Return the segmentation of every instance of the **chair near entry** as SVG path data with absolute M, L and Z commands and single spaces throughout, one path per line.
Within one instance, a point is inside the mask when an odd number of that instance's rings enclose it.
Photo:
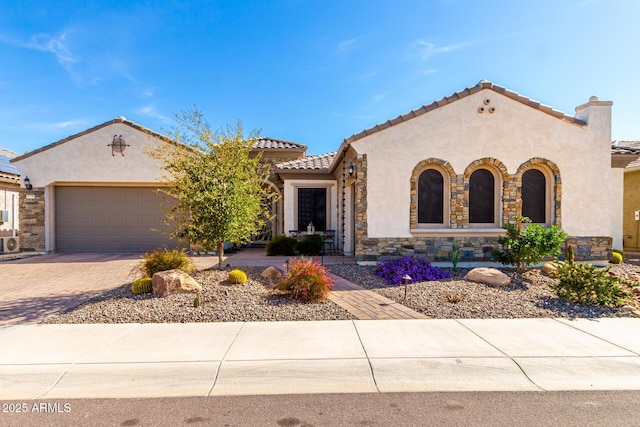
M 325 230 L 323 233 L 324 237 L 323 252 L 326 254 L 335 254 L 336 250 L 335 243 L 335 230 Z

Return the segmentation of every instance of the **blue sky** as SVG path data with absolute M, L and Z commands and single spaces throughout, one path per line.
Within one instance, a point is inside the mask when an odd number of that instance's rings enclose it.
M 261 128 L 261 135 L 307 144 L 309 155 L 335 151 L 345 137 L 487 79 L 570 114 L 592 95 L 614 102 L 612 139 L 640 139 L 639 77 L 640 61 L 640 3 L 636 0 L 522 0 L 332 1 L 291 0 L 273 1 L 130 1 L 4 0 L 0 5 L 0 146 L 22 154 L 122 115 L 155 131 L 171 129 L 173 113 L 198 107 L 215 128 L 242 121 L 245 129 Z

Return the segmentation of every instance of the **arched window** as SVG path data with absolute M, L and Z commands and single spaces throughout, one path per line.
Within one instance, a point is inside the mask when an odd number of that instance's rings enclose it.
M 442 224 L 444 220 L 444 177 L 437 169 L 427 169 L 420 174 L 418 181 L 418 223 L 433 224 Z
M 547 188 L 546 179 L 544 173 L 537 169 L 529 169 L 522 174 L 522 215 L 530 218 L 533 223 L 543 224 L 547 223 L 547 209 L 546 205 L 547 199 Z
M 491 224 L 495 223 L 495 179 L 493 174 L 487 169 L 478 169 L 471 174 L 469 181 L 469 222 L 479 224 Z

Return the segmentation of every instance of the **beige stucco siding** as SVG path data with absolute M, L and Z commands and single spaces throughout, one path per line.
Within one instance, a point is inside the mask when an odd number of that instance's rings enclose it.
M 606 120 L 606 113 L 592 116 L 587 126 L 578 125 L 555 117 L 489 90 L 484 90 L 351 143 L 356 151 L 367 156 L 367 210 L 368 238 L 410 237 L 410 180 L 413 168 L 423 159 L 436 158 L 449 162 L 457 174 L 462 174 L 473 161 L 488 157 L 498 160 L 506 167 L 509 174 L 514 174 L 521 164 L 534 157 L 540 157 L 552 161 L 558 166 L 562 179 L 562 226 L 570 235 L 611 236 L 610 146 L 610 122 Z M 482 106 L 484 113 L 477 112 Z M 496 109 L 490 114 L 488 108 Z
M 151 144 L 159 144 L 158 140 L 141 131 L 122 123 L 114 123 L 51 148 L 15 162 L 16 166 L 21 170 L 23 176 L 28 176 L 33 187 L 44 187 L 56 182 L 119 183 L 153 183 L 158 181 L 161 176 L 160 163 L 147 155 L 144 150 Z M 113 156 L 109 145 L 112 141 L 115 134 L 122 135 L 129 147 L 125 149 L 124 156 L 117 153 Z

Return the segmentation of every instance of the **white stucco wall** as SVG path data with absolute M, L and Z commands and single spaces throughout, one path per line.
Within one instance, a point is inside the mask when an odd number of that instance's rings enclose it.
M 0 211 L 8 211 L 8 221 L 4 222 L 0 222 L 0 236 L 12 236 L 16 235 L 19 228 L 19 193 L 17 185 L 15 186 L 0 182 Z
M 114 123 L 51 148 L 14 162 L 21 172 L 23 177 L 28 177 L 34 187 L 44 187 L 56 183 L 78 183 L 111 184 L 126 183 L 130 185 L 156 183 L 161 177 L 160 162 L 149 157 L 143 150 L 151 144 L 158 144 L 158 140 L 139 130 L 122 123 Z M 125 149 L 124 156 L 117 153 L 113 157 L 110 145 L 115 134 L 121 135 L 130 146 Z
M 611 213 L 611 225 L 612 247 L 614 248 L 623 249 L 624 242 L 623 231 L 623 214 L 624 192 L 624 168 L 611 168 L 611 194 L 612 198 Z
M 449 162 L 457 175 L 462 173 L 474 160 L 490 157 L 501 161 L 512 175 L 521 164 L 534 157 L 541 157 L 552 161 L 559 167 L 562 180 L 562 228 L 571 235 L 584 236 L 611 236 L 610 149 L 610 104 L 590 106 L 579 112 L 589 122 L 587 127 L 567 122 L 490 90 L 486 89 L 447 105 L 353 142 L 352 146 L 358 153 L 367 155 L 367 214 L 368 236 L 372 238 L 397 237 L 410 237 L 410 180 L 413 168 L 423 159 L 438 158 Z M 495 111 L 491 115 L 483 102 L 487 98 Z M 478 107 L 485 107 L 485 113 L 478 113 Z
M 284 183 L 284 193 L 283 197 L 284 207 L 284 231 L 286 235 L 291 230 L 297 230 L 297 188 L 327 188 L 327 201 L 328 211 L 326 228 L 336 230 L 337 228 L 337 181 L 333 180 L 315 180 L 293 179 L 287 179 Z

